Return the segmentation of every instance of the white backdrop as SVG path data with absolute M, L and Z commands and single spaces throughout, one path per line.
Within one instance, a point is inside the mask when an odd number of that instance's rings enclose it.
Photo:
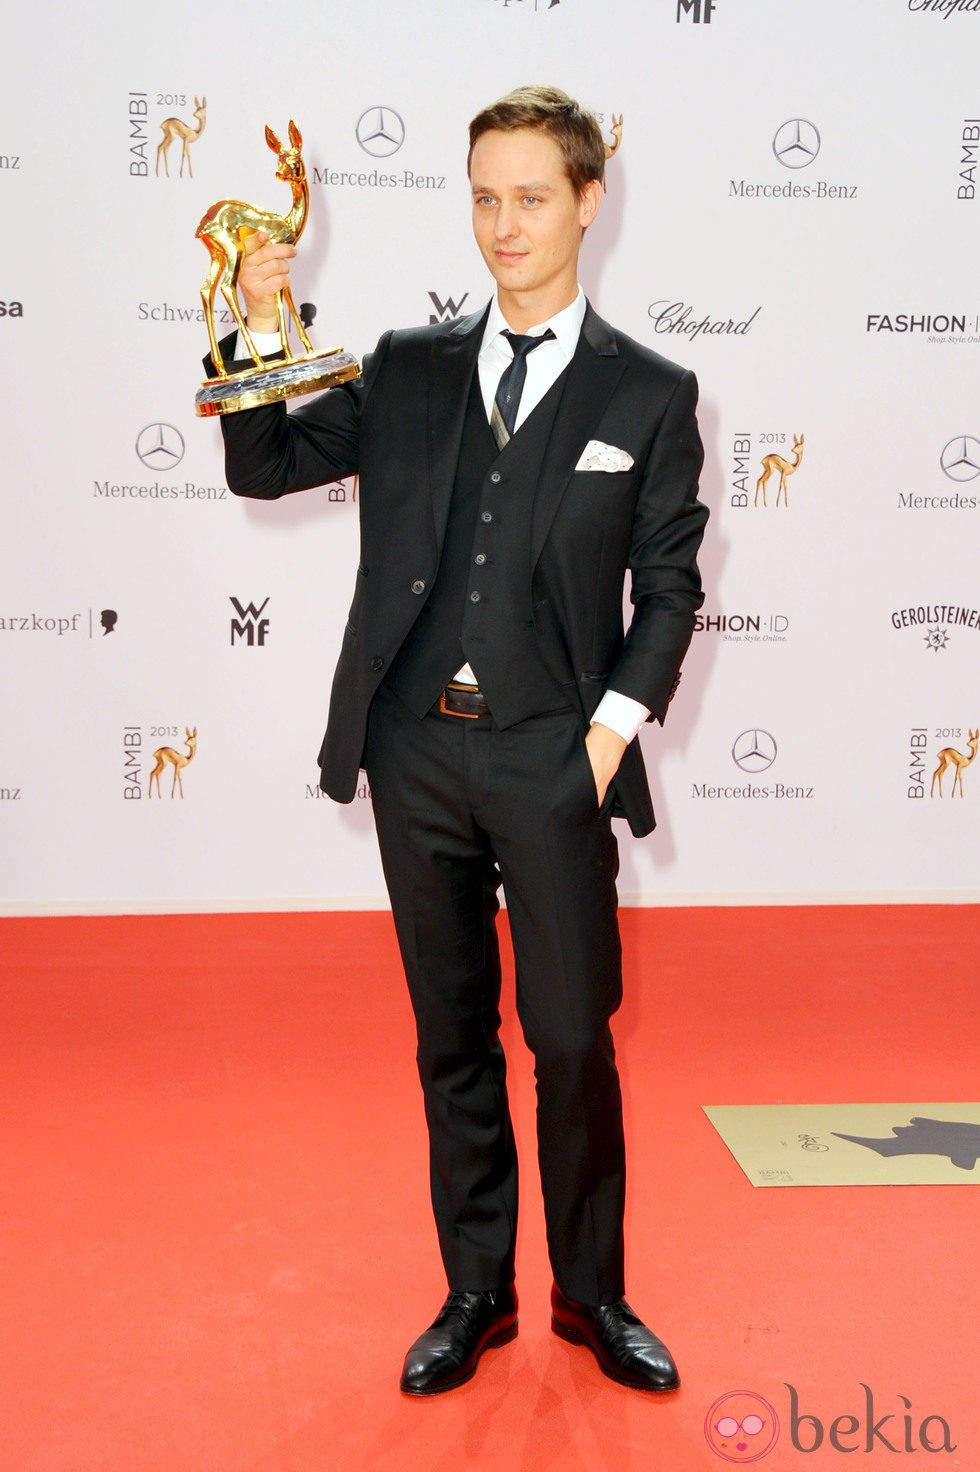
M 294 295 L 315 306 L 314 341 L 365 353 L 384 329 L 480 307 L 492 286 L 469 236 L 465 124 L 484 103 L 525 80 L 555 81 L 624 131 L 601 216 L 586 243 L 583 282 L 597 309 L 630 334 L 698 372 L 707 457 L 702 493 L 712 509 L 703 562 L 708 600 L 666 728 L 643 731 L 660 829 L 638 844 L 621 827 L 624 902 L 976 898 L 980 882 L 980 763 L 967 765 L 980 714 L 977 530 L 980 523 L 980 290 L 977 283 L 980 0 L 482 0 L 374 0 L 148 7 L 94 1 L 39 22 L 26 10 L 4 19 L 7 63 L 0 109 L 0 342 L 4 371 L 0 770 L 4 908 L 12 912 L 372 906 L 385 903 L 367 792 L 346 809 L 317 796 L 315 758 L 357 559 L 355 486 L 345 484 L 264 507 L 225 491 L 219 428 L 191 411 L 207 341 L 197 297 L 208 259 L 193 233 L 204 209 L 224 195 L 287 208 L 262 131 L 298 120 L 314 184 Z M 187 752 L 186 729 L 198 732 L 181 793 L 148 793 L 156 748 Z M 754 505 L 766 455 L 792 460 L 796 438 L 804 450 L 777 506 L 778 468 Z M 168 117 L 196 128 L 181 176 L 181 136 L 157 159 Z

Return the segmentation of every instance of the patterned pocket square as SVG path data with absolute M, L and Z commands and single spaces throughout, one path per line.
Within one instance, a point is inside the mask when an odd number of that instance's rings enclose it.
M 634 463 L 633 459 L 625 450 L 592 439 L 586 447 L 575 469 L 579 471 L 622 472 L 631 469 Z

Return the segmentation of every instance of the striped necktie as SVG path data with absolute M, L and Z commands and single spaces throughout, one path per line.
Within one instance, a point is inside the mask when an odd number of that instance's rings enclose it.
M 542 343 L 556 336 L 550 328 L 544 333 L 536 336 L 520 336 L 505 330 L 502 334 L 512 346 L 513 358 L 502 374 L 497 387 L 491 418 L 491 427 L 499 450 L 503 449 L 513 434 L 527 371 L 526 356 Z

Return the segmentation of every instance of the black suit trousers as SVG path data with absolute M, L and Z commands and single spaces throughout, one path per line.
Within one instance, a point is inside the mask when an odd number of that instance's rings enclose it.
M 507 1100 L 504 1057 L 499 1039 L 501 974 L 496 925 L 499 885 L 506 896 L 516 963 L 516 1003 L 523 1034 L 535 1058 L 538 1151 L 549 1251 L 556 1280 L 567 1296 L 590 1305 L 622 1297 L 625 1169 L 621 1095 L 609 1022 L 623 995 L 616 890 L 618 855 L 610 819 L 611 796 L 600 809 L 579 715 L 570 709 L 497 730 L 489 716 L 473 719 L 431 713 L 421 721 L 382 685 L 371 707 L 365 758 L 387 886 L 417 1025 L 419 1070 L 429 1133 L 432 1201 L 442 1255 L 452 1290 L 490 1290 L 513 1278 L 518 1196 L 516 1151 Z

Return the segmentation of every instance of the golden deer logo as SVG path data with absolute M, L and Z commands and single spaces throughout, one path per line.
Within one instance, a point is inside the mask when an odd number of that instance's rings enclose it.
M 231 311 L 245 345 L 259 369 L 265 366 L 246 325 L 234 287 L 244 254 L 244 238 L 257 231 L 264 230 L 272 242 L 296 244 L 305 228 L 309 204 L 309 188 L 301 152 L 302 137 L 294 122 L 289 121 L 289 147 L 284 147 L 268 125 L 265 129 L 266 143 L 277 156 L 276 178 L 290 185 L 293 205 L 285 215 L 263 211 L 241 200 L 220 200 L 205 213 L 196 232 L 211 254 L 211 263 L 201 292 L 213 361 L 220 374 L 224 374 L 223 360 L 218 348 L 214 319 L 215 296 L 219 287 Z M 314 352 L 287 285 L 276 297 L 281 345 L 287 362 L 295 361 L 288 339 L 285 311 L 287 306 L 307 354 Z
M 175 794 L 175 790 L 179 787 L 181 799 L 183 795 L 181 770 L 192 761 L 196 753 L 197 727 L 193 731 L 185 727 L 185 735 L 188 749 L 186 753 L 181 753 L 170 747 L 164 747 L 154 751 L 155 766 L 149 777 L 148 796 L 152 796 L 154 780 L 156 781 L 157 795 L 162 796 L 160 786 L 160 777 L 168 762 L 173 766 L 173 778 L 171 790 L 171 799 Z
M 184 165 L 186 160 L 189 177 L 193 177 L 189 149 L 191 144 L 199 138 L 204 129 L 206 117 L 206 96 L 199 100 L 195 97 L 195 111 L 194 115 L 197 120 L 197 128 L 175 117 L 166 118 L 161 124 L 162 138 L 157 148 L 155 172 L 158 177 L 161 157 L 164 163 L 166 174 L 169 178 L 168 152 L 175 139 L 179 137 L 182 141 L 182 150 L 179 177 L 183 177 Z
M 938 765 L 933 775 L 930 795 L 934 797 L 937 786 L 942 799 L 942 778 L 949 768 L 956 768 L 950 796 L 955 795 L 958 787 L 960 796 L 963 797 L 963 770 L 976 759 L 980 737 L 980 728 L 968 732 L 969 755 L 965 754 L 952 747 L 943 748 L 938 754 Z
M 613 140 L 611 144 L 604 143 L 605 157 L 607 161 L 615 154 L 622 140 L 623 122 L 623 114 L 617 116 L 613 114 L 611 118 L 611 132 Z M 607 187 L 604 179 L 603 184 L 604 193 Z
M 789 460 L 775 453 L 765 456 L 762 461 L 762 474 L 757 483 L 754 504 L 758 507 L 760 492 L 763 506 L 767 506 L 766 489 L 768 482 L 774 471 L 778 471 L 780 476 L 776 502 L 778 508 L 781 498 L 788 508 L 788 495 L 786 489 L 786 478 L 795 472 L 802 460 L 804 440 L 803 434 L 797 438 L 794 433 L 793 459 Z

